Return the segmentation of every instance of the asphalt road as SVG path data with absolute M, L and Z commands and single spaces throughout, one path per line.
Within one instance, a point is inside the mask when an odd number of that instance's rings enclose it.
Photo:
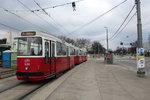
M 118 64 L 123 66 L 124 67 L 131 69 L 129 70 L 137 71 L 137 62 L 135 58 L 136 57 L 123 56 L 125 57 L 115 56 L 114 57 L 114 64 Z M 146 73 L 149 73 L 150 75 L 150 57 L 146 57 L 145 60 L 145 69 Z

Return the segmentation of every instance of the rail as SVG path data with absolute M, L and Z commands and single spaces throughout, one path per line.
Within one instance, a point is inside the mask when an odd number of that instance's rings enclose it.
M 6 68 L 8 69 L 4 68 L 7 70 L 0 70 L 0 79 L 8 77 L 13 76 L 16 74 L 16 69 L 10 69 Z

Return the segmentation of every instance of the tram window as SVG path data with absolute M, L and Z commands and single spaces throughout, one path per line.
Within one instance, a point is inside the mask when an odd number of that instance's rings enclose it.
M 83 51 L 81 51 L 81 56 L 83 56 Z
M 76 55 L 76 50 L 74 48 L 74 55 Z
M 75 50 L 75 55 L 78 56 L 78 50 Z
M 56 44 L 52 43 L 52 57 L 56 56 L 55 55 L 55 45 Z
M 42 55 L 42 38 L 38 37 L 21 37 L 23 38 L 18 38 L 18 56 L 38 56 Z
M 80 51 L 76 50 L 76 56 L 79 56 L 79 52 Z
M 67 56 L 69 56 L 69 47 L 67 45 Z
M 79 50 L 79 57 L 81 54 L 81 50 Z
M 70 48 L 70 55 L 75 55 L 75 48 L 74 50 L 71 46 Z
M 61 50 L 61 43 L 59 42 L 57 42 L 57 55 L 62 55 Z
M 57 42 L 57 55 L 59 56 L 63 56 L 67 54 L 67 46 L 66 45 L 59 42 Z
M 48 63 L 49 53 L 49 43 L 47 42 L 45 42 L 45 63 Z
M 34 48 L 31 48 L 31 55 L 35 55 L 34 50 Z
M 66 55 L 67 53 L 67 46 L 64 44 L 62 44 L 62 55 Z
M 80 57 L 82 55 L 82 51 L 80 49 L 79 53 Z

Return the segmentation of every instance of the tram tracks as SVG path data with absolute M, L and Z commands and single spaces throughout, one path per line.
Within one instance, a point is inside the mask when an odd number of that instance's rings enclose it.
M 53 78 L 46 80 L 38 82 L 36 82 L 22 81 L 22 82 L 14 80 L 15 79 L 4 80 L 3 82 L 1 81 L 0 83 L 3 85 L 7 83 L 8 86 L 3 88 L 4 89 L 0 89 L 0 98 L 4 98 L 4 100 L 27 100 L 29 99 L 38 92 L 44 87 L 47 87 L 47 82 L 49 86 L 51 84 L 54 82 L 59 78 L 61 78 L 59 77 L 57 78 Z
M 33 93 L 44 86 L 44 85 L 48 83 L 46 82 L 43 83 L 32 90 L 22 96 L 18 98 L 18 100 L 22 100 L 28 97 L 29 96 L 33 94 L 31 93 Z
M 3 98 L 5 100 L 29 100 L 31 98 L 43 98 L 43 95 L 45 99 L 46 98 L 57 88 L 67 79 L 75 72 L 81 67 L 76 67 L 78 68 L 75 68 L 69 71 L 60 77 L 55 79 L 56 78 L 52 78 L 44 81 L 36 82 L 21 81 L 21 82 L 17 80 L 12 79 L 1 81 L 0 83 L 4 85 L 4 84 L 9 83 L 7 87 L 8 88 L 0 89 L 0 98 Z M 41 97 L 37 97 L 37 95 L 39 96 Z M 15 85 L 12 85 L 13 84 Z
M 39 89 L 49 82 L 51 82 L 54 80 L 46 80 L 48 81 L 34 82 L 28 82 L 26 81 L 19 83 L 7 88 L 0 91 L 0 98 L 4 98 L 4 100 L 20 100 L 24 99 Z
M 22 83 L 18 83 L 10 87 L 0 90 L 0 94 L 11 89 L 16 87 L 24 83 L 25 82 L 20 82 Z

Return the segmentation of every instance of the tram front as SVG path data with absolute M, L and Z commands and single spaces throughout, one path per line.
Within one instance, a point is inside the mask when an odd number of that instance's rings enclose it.
M 35 32 L 22 32 L 21 34 L 22 36 L 16 38 L 18 42 L 17 45 L 17 53 L 18 51 L 17 60 L 17 72 L 16 74 L 18 79 L 21 80 L 35 81 L 44 80 L 44 71 L 42 67 L 43 65 L 44 59 L 43 52 L 42 37 L 37 36 L 36 37 Z

